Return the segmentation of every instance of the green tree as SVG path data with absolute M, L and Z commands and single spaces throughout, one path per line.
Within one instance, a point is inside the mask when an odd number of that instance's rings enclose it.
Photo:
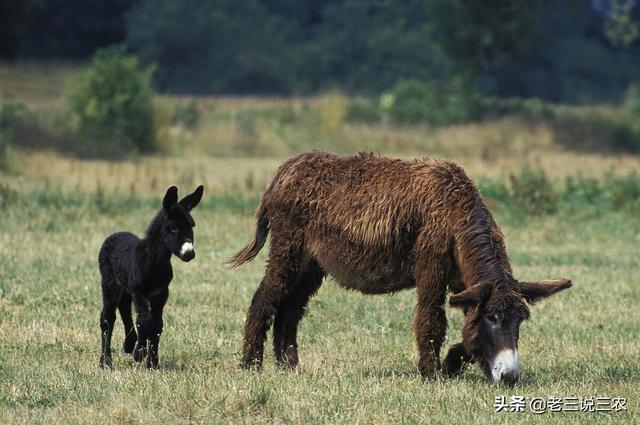
M 241 93 L 288 92 L 288 68 L 286 59 L 290 52 L 285 48 L 284 37 L 287 23 L 268 13 L 263 4 L 257 0 L 221 0 L 214 2 L 198 0 L 186 0 L 178 2 L 171 0 L 141 0 L 134 5 L 128 17 L 127 43 L 138 53 L 144 62 L 157 64 L 158 72 L 155 81 L 160 89 L 169 89 L 177 91 L 215 93 L 224 92 Z
M 98 51 L 94 57 L 89 68 L 70 85 L 67 94 L 67 99 L 71 112 L 71 125 L 77 132 L 79 141 L 78 148 L 79 153 L 92 156 L 119 156 L 138 151 L 143 152 L 152 150 L 154 139 L 154 120 L 151 84 L 152 68 L 142 69 L 135 56 L 125 54 L 122 48 L 113 47 Z
M 627 0 L 612 0 L 605 23 L 604 30 L 605 35 L 611 44 L 616 47 L 626 48 L 632 45 L 638 38 L 640 34 L 638 23 L 633 20 L 632 12 L 635 2 Z
M 479 1 L 457 0 L 428 0 L 428 9 L 431 14 L 430 24 L 442 44 L 450 55 L 460 61 L 472 71 L 491 71 L 497 67 L 504 56 L 524 49 L 530 41 L 534 28 L 534 21 L 532 17 L 532 10 L 537 0 L 489 0 Z

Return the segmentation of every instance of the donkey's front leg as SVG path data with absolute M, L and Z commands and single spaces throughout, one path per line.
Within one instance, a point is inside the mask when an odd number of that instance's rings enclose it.
M 168 298 L 169 293 L 168 289 L 151 299 L 151 312 L 153 320 L 153 326 L 150 338 L 149 351 L 147 358 L 147 368 L 158 368 L 159 362 L 159 342 L 163 327 L 163 308 Z
M 416 340 L 419 352 L 418 371 L 425 377 L 433 377 L 440 366 L 439 356 L 441 347 L 444 341 L 446 332 L 446 316 L 443 306 L 433 302 L 425 303 L 419 301 L 414 324 L 414 328 Z
M 133 303 L 137 314 L 136 323 L 137 341 L 133 351 L 133 357 L 136 362 L 140 362 L 147 354 L 147 342 L 150 338 L 153 332 L 153 319 L 151 311 L 150 299 L 143 295 L 134 293 L 133 297 Z
M 463 370 L 465 366 L 473 361 L 473 357 L 469 354 L 468 354 L 463 345 L 463 343 L 457 343 L 451 347 L 443 363 L 442 368 L 443 373 L 450 377 L 455 376 Z
M 440 366 L 439 356 L 441 347 L 445 339 L 447 323 L 444 303 L 446 292 L 446 286 L 440 283 L 440 279 L 432 279 L 436 276 L 431 275 L 431 279 L 418 281 L 417 286 L 417 306 L 414 324 L 414 330 L 419 353 L 418 371 L 425 377 L 433 377 Z

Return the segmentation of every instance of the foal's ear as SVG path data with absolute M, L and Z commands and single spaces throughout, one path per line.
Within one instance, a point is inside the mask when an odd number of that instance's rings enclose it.
M 163 209 L 168 210 L 174 205 L 177 203 L 178 194 L 178 190 L 176 186 L 171 186 L 167 191 L 163 199 Z
M 199 185 L 194 192 L 184 197 L 179 203 L 181 205 L 188 210 L 192 210 L 196 206 L 197 206 L 201 199 L 203 195 L 204 185 Z
M 572 286 L 572 282 L 567 279 L 559 279 L 555 280 L 546 280 L 527 282 L 518 282 L 518 291 L 525 299 L 529 303 L 533 304 L 547 297 Z
M 450 296 L 449 303 L 452 307 L 458 307 L 462 308 L 469 307 L 480 304 L 490 295 L 492 287 L 490 283 L 487 282 L 474 285 L 457 294 Z

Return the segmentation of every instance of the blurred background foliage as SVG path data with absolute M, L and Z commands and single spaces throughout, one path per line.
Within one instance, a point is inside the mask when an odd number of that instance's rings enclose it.
M 461 0 L 181 0 L 0 0 L 0 143 L 4 158 L 12 156 L 12 146 L 53 149 L 84 157 L 123 158 L 158 151 L 179 155 L 185 148 L 214 155 L 283 156 L 313 147 L 347 153 L 359 149 L 389 152 L 423 152 L 429 140 L 442 138 L 433 129 L 483 123 L 492 135 L 489 143 L 472 133 L 486 158 L 518 148 L 507 140 L 529 138 L 532 145 L 541 145 L 533 127 L 549 132 L 554 146 L 585 152 L 640 153 L 640 2 L 636 0 L 487 0 L 482 2 Z
M 479 2 L 460 0 L 220 0 L 216 1 L 182 0 L 2 0 L 0 56 L 6 59 L 26 58 L 47 59 L 87 59 L 99 48 L 114 44 L 125 44 L 129 52 L 139 55 L 144 64 L 156 64 L 154 83 L 157 90 L 175 93 L 240 94 L 308 94 L 336 87 L 349 94 L 379 94 L 404 79 L 435 83 L 462 78 L 472 83 L 482 95 L 506 97 L 535 97 L 554 102 L 575 104 L 620 100 L 629 84 L 640 78 L 640 46 L 638 22 L 640 7 L 636 0 L 491 0 Z

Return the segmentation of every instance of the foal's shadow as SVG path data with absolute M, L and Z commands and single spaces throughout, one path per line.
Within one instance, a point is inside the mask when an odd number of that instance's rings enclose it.
M 169 371 L 184 372 L 188 371 L 193 368 L 190 367 L 188 362 L 182 361 L 178 362 L 174 360 L 170 360 L 164 361 L 161 359 L 158 367 L 154 369 L 155 368 L 149 368 L 146 366 L 145 359 L 141 362 L 137 362 L 130 358 L 126 359 L 122 359 L 114 365 L 117 370 L 119 363 L 121 369 L 146 370 L 144 371 L 157 372 Z

